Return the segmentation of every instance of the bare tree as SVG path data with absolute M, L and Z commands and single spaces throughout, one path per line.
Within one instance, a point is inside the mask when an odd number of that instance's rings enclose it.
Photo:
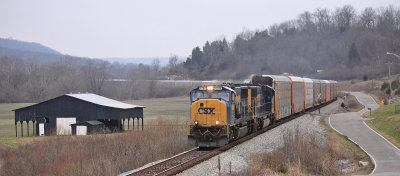
M 83 81 L 79 73 L 79 62 L 76 58 L 68 57 L 63 59 L 57 63 L 58 67 L 58 68 L 63 74 L 59 76 L 58 80 L 58 84 L 57 88 L 62 94 L 69 93 L 77 92 L 82 87 L 80 86 Z
M 365 28 L 370 29 L 374 27 L 376 23 L 376 14 L 372 7 L 366 7 L 362 12 L 360 18 L 360 25 Z
M 177 55 L 172 55 L 169 57 L 169 61 L 167 67 L 169 76 L 170 75 L 177 75 L 178 71 L 177 73 L 178 57 Z
M 152 74 L 151 79 L 155 79 L 159 76 L 160 68 L 161 68 L 160 64 L 160 60 L 158 59 L 153 59 L 152 61 L 151 68 L 151 72 Z
M 8 57 L 9 56 L 4 56 L 0 58 L 0 89 L 1 87 L 0 96 L 0 102 L 11 102 L 20 101 L 24 99 L 24 92 L 22 91 L 24 87 L 24 85 L 27 79 L 27 75 L 24 62 L 21 60 L 17 58 L 12 56 Z
M 41 66 L 40 66 L 36 64 L 30 64 L 29 69 L 29 77 L 28 84 L 27 84 L 29 95 L 30 93 L 31 100 L 35 102 L 43 100 L 47 95 L 47 92 L 51 83 L 55 82 L 56 78 L 56 74 L 57 70 L 52 70 L 53 67 Z
M 398 30 L 400 26 L 400 19 L 395 19 L 399 17 L 400 17 L 399 13 L 400 13 L 398 8 L 397 10 L 392 6 L 390 6 L 384 9 L 381 9 L 381 15 L 378 16 L 377 24 L 378 30 L 379 28 L 382 32 L 383 31 L 390 33 L 397 29 Z
M 317 9 L 313 14 L 315 22 L 317 26 L 317 30 L 319 31 L 323 31 L 327 29 L 331 24 L 331 17 L 329 13 L 329 10 L 325 9 Z
M 297 21 L 299 29 L 302 30 L 312 33 L 315 30 L 314 17 L 310 12 L 307 11 L 301 14 L 300 14 Z
M 347 5 L 345 6 L 337 9 L 335 13 L 334 18 L 336 22 L 336 24 L 340 30 L 342 32 L 350 27 L 350 26 L 355 19 L 356 15 L 356 11 L 353 6 Z
M 88 89 L 92 92 L 98 94 L 101 92 L 104 82 L 108 77 L 110 67 L 108 62 L 103 61 L 99 61 L 95 62 L 91 60 L 88 60 L 85 66 L 83 66 L 82 70 L 85 77 L 86 77 L 86 81 L 88 81 Z

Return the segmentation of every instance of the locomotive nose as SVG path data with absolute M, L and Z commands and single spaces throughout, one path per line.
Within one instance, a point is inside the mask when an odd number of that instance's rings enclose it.
M 191 125 L 211 126 L 218 125 L 225 125 L 227 124 L 226 120 L 227 114 L 227 107 L 225 103 L 217 99 L 200 99 L 192 104 L 191 111 Z

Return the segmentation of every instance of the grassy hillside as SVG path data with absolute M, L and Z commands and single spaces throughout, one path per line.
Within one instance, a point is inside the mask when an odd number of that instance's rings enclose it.
M 400 113 L 395 114 L 395 107 L 396 105 L 400 105 L 400 103 L 394 103 L 396 104 L 386 105 L 388 106 L 383 106 L 372 112 L 372 115 L 367 114 L 366 116 L 369 118 L 374 118 L 373 120 L 369 121 L 367 121 L 367 124 L 372 128 L 377 131 L 388 139 L 398 147 L 400 147 Z

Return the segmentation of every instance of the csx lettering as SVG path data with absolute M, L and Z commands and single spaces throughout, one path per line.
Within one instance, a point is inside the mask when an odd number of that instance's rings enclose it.
M 207 114 L 205 115 L 209 114 L 213 115 L 216 113 L 213 112 L 215 108 L 199 108 L 198 111 L 199 114 Z

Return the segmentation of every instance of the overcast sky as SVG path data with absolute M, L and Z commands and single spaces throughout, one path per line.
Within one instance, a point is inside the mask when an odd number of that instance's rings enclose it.
M 277 1 L 267 0 L 201 0 L 197 1 L 185 0 L 143 0 L 139 1 L 133 0 L 120 1 L 90 0 L 0 0 L 0 37 L 40 43 L 63 53 L 76 56 L 93 57 L 169 57 L 172 53 L 181 56 L 191 55 L 191 50 L 196 46 L 203 46 L 205 42 L 226 37 L 230 42 L 234 35 L 246 29 L 252 30 L 259 29 L 264 29 L 273 24 L 293 19 L 306 10 L 313 11 L 318 8 L 326 8 L 333 9 L 348 4 L 354 6 L 358 12 L 367 7 L 382 7 L 392 4 L 396 6 L 400 5 L 399 0 L 281 0 Z

